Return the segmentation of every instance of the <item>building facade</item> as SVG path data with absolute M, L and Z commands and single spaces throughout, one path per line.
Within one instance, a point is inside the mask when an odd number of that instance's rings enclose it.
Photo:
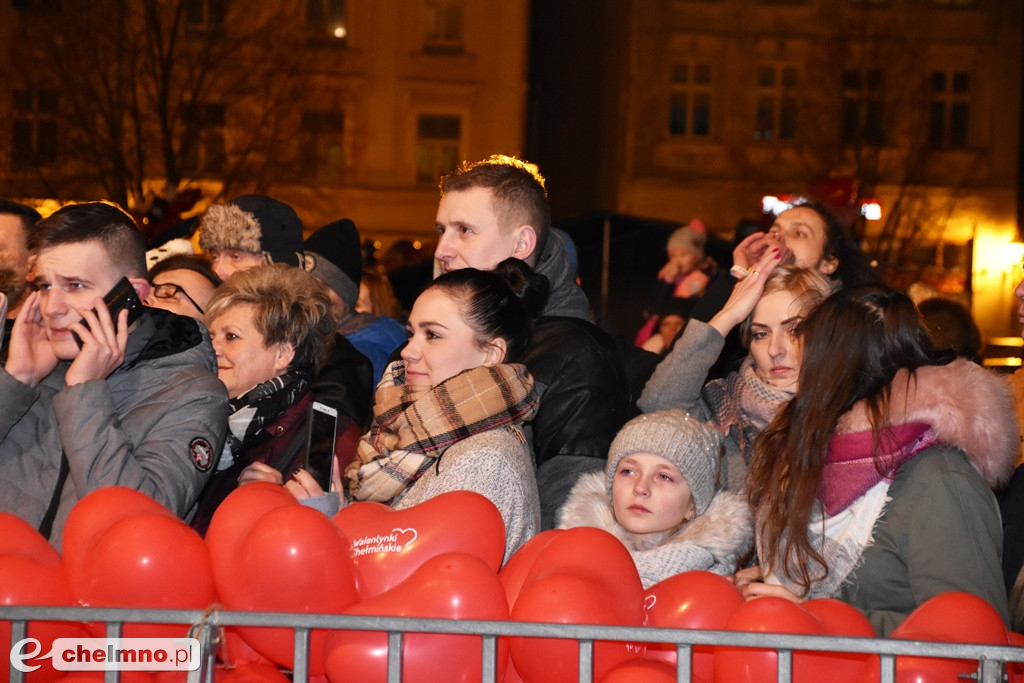
M 850 208 L 872 199 L 883 208 L 880 220 L 855 219 L 854 228 L 866 249 L 903 281 L 924 280 L 935 290 L 967 299 L 981 327 L 990 335 L 1017 334 L 1010 293 L 1020 250 L 1006 246 L 1017 239 L 1018 159 L 1020 155 L 1022 4 L 1017 0 L 654 0 L 619 2 L 602 3 L 606 15 L 598 39 L 608 80 L 576 93 L 594 107 L 582 107 L 602 121 L 591 134 L 592 144 L 576 140 L 554 106 L 532 125 L 538 159 L 553 185 L 577 202 L 557 206 L 556 216 L 564 217 L 595 208 L 684 223 L 698 216 L 717 233 L 729 238 L 740 219 L 761 219 L 762 197 L 807 194 L 811 188 L 847 188 Z M 614 171 L 584 175 L 599 162 Z M 564 153 L 571 146 L 590 161 Z M 574 184 L 582 172 L 586 188 Z
M 384 241 L 431 237 L 439 176 L 462 159 L 522 151 L 525 122 L 528 9 L 526 0 L 278 0 L 256 3 L 227 0 L 56 3 L 45 0 L 14 0 L 0 5 L 0 37 L 9 52 L 0 70 L 0 171 L 0 195 L 28 199 L 116 199 L 142 210 L 156 196 L 170 197 L 185 187 L 201 187 L 205 202 L 259 191 L 293 204 L 309 231 L 341 217 L 352 217 L 363 233 Z

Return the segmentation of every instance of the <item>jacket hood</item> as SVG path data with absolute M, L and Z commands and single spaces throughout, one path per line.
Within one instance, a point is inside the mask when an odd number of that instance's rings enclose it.
M 560 236 L 552 230 L 548 234 L 543 251 L 537 260 L 535 271 L 548 277 L 551 288 L 548 299 L 540 316 L 550 316 L 573 317 L 589 321 L 590 317 L 589 302 L 584 292 L 575 282 L 569 255 Z
M 670 533 L 648 535 L 639 540 L 616 521 L 610 497 L 606 490 L 604 472 L 593 472 L 581 475 L 560 512 L 559 528 L 590 526 L 605 530 L 617 537 L 630 551 L 640 551 L 671 543 L 690 542 L 707 549 L 719 564 L 733 565 L 752 549 L 754 534 L 752 512 L 743 495 L 725 490 L 716 493 L 705 513 Z
M 890 386 L 889 422 L 893 425 L 917 422 L 929 425 L 940 442 L 964 451 L 972 465 L 994 488 L 1005 484 L 1012 473 L 1020 448 L 1020 431 L 1015 414 L 1014 402 L 1009 381 L 965 359 L 958 359 L 947 365 L 921 367 L 912 374 L 905 370 L 899 371 Z M 870 426 L 864 402 L 860 402 L 841 418 L 837 429 L 837 433 L 851 433 L 869 430 Z
M 180 364 L 184 359 L 217 375 L 216 357 L 210 342 L 209 334 L 205 326 L 197 320 L 157 308 L 144 307 L 144 312 L 139 320 L 138 327 L 130 333 L 125 355 L 126 361 L 123 367 L 130 368 L 140 362 L 158 362 L 162 359 L 175 357 L 173 363 Z M 186 354 L 185 359 L 181 358 L 179 354 Z

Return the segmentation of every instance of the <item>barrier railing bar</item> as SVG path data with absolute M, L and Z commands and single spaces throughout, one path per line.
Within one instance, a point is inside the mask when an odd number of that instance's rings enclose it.
M 592 683 L 593 671 L 593 640 L 587 639 L 578 639 L 578 683 Z
M 581 669 L 587 656 L 592 667 L 594 640 L 641 643 L 658 642 L 693 645 L 714 645 L 775 650 L 780 653 L 780 662 L 794 651 L 876 654 L 881 656 L 881 683 L 892 683 L 894 679 L 895 655 L 980 660 L 978 677 L 985 681 L 998 681 L 1004 661 L 1024 661 L 1024 648 L 1005 645 L 982 645 L 868 638 L 650 628 L 644 627 L 501 621 L 487 621 L 313 614 L 216 611 L 217 623 L 223 626 L 266 626 L 293 628 L 389 632 L 389 682 L 400 683 L 401 642 L 403 633 L 455 634 L 488 637 L 504 636 L 538 638 L 577 639 L 580 643 Z M 120 637 L 122 622 L 165 624 L 198 623 L 208 614 L 198 610 L 154 610 L 113 608 L 6 606 L 0 608 L 0 620 L 12 622 L 12 644 L 25 637 L 27 620 L 89 622 L 107 622 L 108 637 Z M 591 681 L 592 675 L 589 667 L 580 680 Z M 12 671 L 11 681 L 21 681 L 20 672 Z M 108 680 L 118 681 L 117 672 L 109 672 Z
M 294 680 L 299 681 L 304 681 L 308 680 L 309 667 L 308 663 L 309 659 L 310 633 L 308 628 L 297 627 L 294 631 L 294 645 L 293 668 Z
M 107 638 L 122 638 L 123 622 L 115 619 L 105 619 L 105 634 Z M 116 670 L 107 670 L 104 675 L 104 683 L 119 683 L 120 679 L 120 672 Z
M 895 657 L 890 654 L 880 656 L 880 683 L 895 683 Z
M 692 647 L 685 644 L 679 644 L 677 647 L 677 675 L 676 679 L 677 683 L 690 683 L 692 676 Z
M 482 665 L 481 678 L 482 683 L 496 683 L 497 679 L 497 662 L 498 654 L 496 637 L 492 636 L 486 636 L 482 638 L 481 655 L 481 663 Z
M 791 683 L 792 679 L 792 650 L 788 649 L 777 649 L 777 681 L 780 683 Z
M 388 683 L 401 683 L 402 675 L 402 652 L 403 632 L 400 630 L 388 632 L 387 682 Z
M 14 644 L 27 637 L 27 630 L 28 624 L 27 620 L 21 619 L 11 621 L 11 649 Z M 9 683 L 22 683 L 24 679 L 24 673 L 12 666 L 10 666 Z

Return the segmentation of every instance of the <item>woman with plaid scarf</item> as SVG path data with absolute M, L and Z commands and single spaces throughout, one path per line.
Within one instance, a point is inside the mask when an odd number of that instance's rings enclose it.
M 505 559 L 540 529 L 540 508 L 532 457 L 519 426 L 536 412 L 538 397 L 531 374 L 517 361 L 527 346 L 533 317 L 548 295 L 549 282 L 518 259 L 509 258 L 491 272 L 467 268 L 440 275 L 416 300 L 409 318 L 410 340 L 398 360 L 388 366 L 376 390 L 372 424 L 360 440 L 357 457 L 334 482 L 335 493 L 325 494 L 306 472 L 300 470 L 286 486 L 297 498 L 330 514 L 349 501 L 377 501 L 401 510 L 451 490 L 471 490 L 491 499 L 502 515 L 506 529 Z

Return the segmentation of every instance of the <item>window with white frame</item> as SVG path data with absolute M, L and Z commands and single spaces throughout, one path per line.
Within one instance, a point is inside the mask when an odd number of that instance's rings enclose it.
M 227 0 L 186 0 L 185 7 L 186 24 L 190 30 L 209 31 L 222 29 L 224 25 Z
M 183 167 L 188 172 L 202 176 L 219 174 L 226 168 L 226 143 L 225 128 L 226 108 L 224 104 L 206 103 L 194 103 L 186 108 L 185 115 L 188 127 L 196 131 L 195 139 L 185 156 Z
M 441 54 L 459 54 L 464 52 L 464 39 L 465 7 L 464 0 L 423 0 L 423 49 L 424 53 Z
M 306 0 L 306 20 L 307 44 L 316 47 L 343 47 L 347 44 L 348 32 L 347 9 L 345 0 Z
M 670 82 L 669 131 L 671 135 L 695 138 L 707 138 L 711 131 L 712 83 L 712 67 L 710 63 L 698 61 L 677 61 L 671 64 Z
M 935 147 L 966 147 L 969 142 L 969 125 L 971 90 L 971 76 L 967 71 L 933 71 L 930 76 L 929 145 Z
M 418 117 L 417 126 L 416 169 L 417 182 L 424 184 L 436 184 L 441 176 L 455 169 L 459 162 L 462 124 L 460 116 L 423 114 Z
M 859 144 L 880 145 L 884 144 L 884 128 L 883 124 L 884 102 L 884 71 L 878 67 L 865 69 L 845 69 L 842 74 L 843 82 L 843 112 L 842 127 L 843 143 L 848 144 Z
M 12 108 L 13 112 L 12 131 L 11 164 L 13 170 L 26 170 L 54 163 L 57 157 L 57 126 L 56 117 L 58 105 L 58 90 L 49 90 L 15 89 L 12 94 Z
M 755 118 L 754 139 L 767 142 L 792 140 L 796 137 L 799 72 L 795 66 L 776 64 L 761 66 L 758 71 Z
M 344 112 L 339 110 L 302 110 L 301 115 L 301 141 L 302 157 L 301 162 L 304 175 L 308 178 L 327 183 L 338 182 L 342 180 L 344 168 L 344 131 L 345 119 Z

